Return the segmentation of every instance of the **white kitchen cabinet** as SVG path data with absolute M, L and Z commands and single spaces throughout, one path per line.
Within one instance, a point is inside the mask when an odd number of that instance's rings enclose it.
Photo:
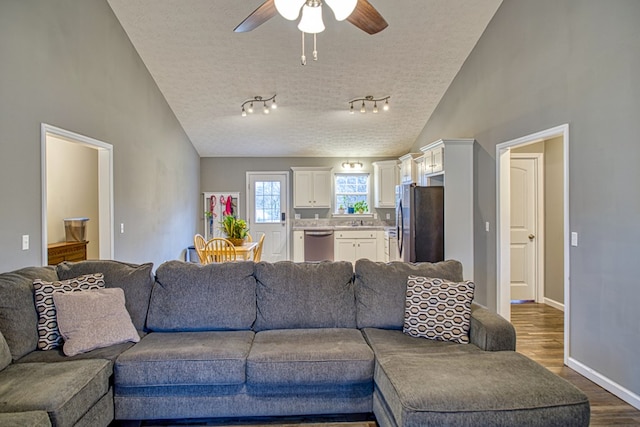
M 438 185 L 444 185 L 445 259 L 457 259 L 463 264 L 464 279 L 473 280 L 474 270 L 474 254 L 473 177 L 473 160 L 474 139 L 441 139 L 420 149 L 430 161 L 431 168 L 424 173 L 420 180 L 425 186 Z
M 374 208 L 395 208 L 395 187 L 398 183 L 398 161 L 394 160 L 389 160 L 385 161 L 373 162 L 374 172 Z
M 378 253 L 377 230 L 348 230 L 346 231 L 336 231 L 334 234 L 334 259 L 338 261 L 348 261 L 354 263 L 356 260 L 364 258 L 374 261 L 378 260 Z
M 322 167 L 310 168 L 296 167 L 292 167 L 293 173 L 294 208 L 330 208 L 332 196 L 331 173 L 332 168 Z
M 410 183 L 417 182 L 417 165 L 415 161 L 418 157 L 422 156 L 422 153 L 409 153 L 399 158 L 400 162 L 400 179 L 401 183 Z
M 293 231 L 293 262 L 304 262 L 304 231 L 300 230 L 295 230 L 297 231 Z

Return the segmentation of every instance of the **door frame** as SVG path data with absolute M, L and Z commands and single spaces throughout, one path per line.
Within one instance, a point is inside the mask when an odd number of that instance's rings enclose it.
M 563 241 L 564 263 L 564 350 L 564 363 L 567 364 L 570 353 L 570 293 L 569 208 L 569 124 L 564 124 L 546 130 L 501 143 L 496 145 L 496 228 L 497 232 L 496 241 L 496 305 L 498 314 L 509 320 L 511 312 L 510 307 L 510 163 L 511 149 L 533 143 L 558 137 L 562 137 L 563 151 L 563 216 L 564 232 Z
M 47 145 L 49 136 L 54 136 L 72 143 L 76 143 L 97 150 L 98 158 L 98 173 L 99 235 L 99 259 L 114 259 L 114 229 L 113 222 L 114 214 L 113 191 L 113 146 L 105 142 L 44 123 L 41 123 L 41 187 L 42 205 L 41 209 L 42 227 L 42 265 L 48 265 L 48 252 L 47 247 L 48 243 L 47 204 Z
M 540 153 L 511 153 L 510 158 L 529 159 L 533 159 L 535 172 L 536 190 L 535 200 L 536 204 L 535 236 L 536 242 L 535 265 L 536 272 L 535 289 L 535 302 L 538 303 L 544 302 L 544 258 L 545 254 L 544 249 L 544 240 L 545 242 L 544 230 L 544 154 Z M 509 217 L 509 224 L 511 222 Z
M 285 234 L 286 238 L 285 255 L 287 260 L 291 260 L 291 247 L 292 243 L 290 210 L 291 204 L 290 175 L 288 171 L 246 171 L 246 175 L 245 188 L 247 189 L 245 206 L 246 212 L 246 216 L 249 220 L 249 226 L 252 222 L 251 207 L 252 202 L 251 197 L 250 179 L 252 175 L 275 175 L 284 177 L 284 189 L 286 193 L 284 196 L 285 203 L 283 211 L 285 212 Z

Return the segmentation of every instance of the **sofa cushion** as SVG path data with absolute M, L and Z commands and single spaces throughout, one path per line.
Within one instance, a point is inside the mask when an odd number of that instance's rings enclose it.
M 254 330 L 309 328 L 355 328 L 355 305 L 352 278 L 353 278 L 353 265 L 347 262 L 295 263 L 288 261 L 272 263 L 261 262 L 256 264 L 255 271 L 257 286 L 257 316 Z
M 365 259 L 359 259 L 355 265 L 355 287 L 357 322 L 358 328 L 367 328 L 402 329 L 404 321 L 406 286 L 409 275 L 440 278 L 456 282 L 462 281 L 462 265 L 459 261 L 451 260 L 435 263 L 415 263 L 393 262 L 389 263 L 375 262 Z
M 60 346 L 64 342 L 59 330 L 56 307 L 53 298 L 53 293 L 74 292 L 95 289 L 100 289 L 104 288 L 104 276 L 100 273 L 85 275 L 66 280 L 50 282 L 39 279 L 34 280 L 33 284 L 36 309 L 38 313 L 38 341 L 37 345 L 39 350 L 49 350 Z
M 43 411 L 27 411 L 23 412 L 0 413 L 0 426 L 7 427 L 50 427 L 51 425 L 47 412 Z
M 451 354 L 447 356 L 410 354 L 394 355 L 388 352 L 386 357 L 377 358 L 378 366 L 375 373 L 376 395 L 374 406 L 376 413 L 381 412 L 392 418 L 395 425 L 413 426 L 424 425 L 451 425 L 586 426 L 589 422 L 589 403 L 587 397 L 574 386 L 523 355 L 511 351 L 495 352 L 480 352 Z
M 325 328 L 327 329 L 302 329 L 261 331 L 256 334 L 247 362 L 247 386 L 291 386 L 305 385 L 312 386 L 367 383 L 373 380 L 374 355 L 358 329 L 350 329 Z
M 72 356 L 65 356 L 62 346 L 55 349 L 43 351 L 35 351 L 28 354 L 19 359 L 14 363 L 51 363 L 64 362 L 72 360 L 103 359 L 114 362 L 119 355 L 134 345 L 131 341 L 125 343 L 112 345 Z
M 84 292 L 54 293 L 53 297 L 57 310 L 58 321 L 60 332 L 64 339 L 64 345 L 63 350 L 66 356 L 72 356 L 99 348 L 126 342 L 138 342 L 140 338 L 125 307 L 124 291 L 119 288 L 111 288 Z
M 81 361 L 71 361 L 52 364 L 46 363 L 12 364 L 0 373 L 0 412 L 47 411 L 54 426 L 72 426 L 91 409 L 109 390 L 109 378 L 113 372 L 110 362 L 103 360 L 83 360 Z
M 138 387 L 184 385 L 227 385 L 244 384 L 246 361 L 254 334 L 252 331 L 206 331 L 204 332 L 194 332 L 150 333 L 137 344 L 120 355 L 115 364 L 115 386 L 120 387 Z
M 61 281 L 86 274 L 103 273 L 106 288 L 118 287 L 124 290 L 126 302 L 126 307 L 136 328 L 140 331 L 144 330 L 151 292 L 154 282 L 154 278 L 152 274 L 153 263 L 133 264 L 110 260 L 90 260 L 73 263 L 65 262 L 58 264 L 56 268 Z
M 34 302 L 33 291 L 33 281 L 38 278 L 49 281 L 57 281 L 58 277 L 53 267 L 29 267 L 17 271 L 0 274 L 0 331 L 4 336 L 11 352 L 12 358 L 16 360 L 37 348 L 38 335 L 37 328 L 37 315 Z
M 9 365 L 12 361 L 10 350 L 2 333 L 0 331 L 0 371 Z
M 156 284 L 153 289 L 146 327 L 155 332 L 181 331 L 228 330 L 245 330 L 250 329 L 255 319 L 256 313 L 255 281 L 252 262 L 237 262 L 200 265 L 178 261 L 169 261 L 160 265 L 156 272 Z
M 444 341 L 450 341 L 465 344 L 469 343 L 469 334 L 471 311 L 471 305 L 474 294 L 475 285 L 472 281 L 460 282 L 452 282 L 436 278 L 428 278 L 417 276 L 409 276 L 407 283 L 405 317 L 403 332 L 411 336 Z
M 426 356 L 441 357 L 459 354 L 475 354 L 483 351 L 474 345 L 467 345 L 445 341 L 437 341 L 411 337 L 398 330 L 393 330 L 370 328 L 366 328 L 361 331 L 374 352 L 377 360 L 392 357 L 410 355 L 414 355 L 419 359 Z

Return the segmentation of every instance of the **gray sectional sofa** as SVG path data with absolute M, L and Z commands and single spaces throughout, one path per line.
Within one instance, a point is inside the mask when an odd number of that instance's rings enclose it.
M 586 426 L 589 422 L 589 402 L 582 392 L 533 361 L 515 352 L 515 331 L 510 323 L 477 304 L 472 305 L 468 344 L 414 338 L 403 333 L 407 276 L 436 277 L 456 282 L 462 281 L 462 265 L 455 260 L 434 264 L 379 263 L 359 259 L 355 267 L 345 262 L 299 263 L 238 262 L 204 266 L 176 261 L 165 262 L 153 275 L 151 264 L 135 265 L 111 261 L 88 261 L 25 269 L 0 275 L 0 425 L 106 426 L 117 420 L 313 415 L 374 413 L 379 426 L 477 425 Z M 141 338 L 138 343 L 122 343 L 68 357 L 60 349 L 36 350 L 38 315 L 34 306 L 33 279 L 54 281 L 103 272 L 106 288 L 123 288 L 127 310 Z

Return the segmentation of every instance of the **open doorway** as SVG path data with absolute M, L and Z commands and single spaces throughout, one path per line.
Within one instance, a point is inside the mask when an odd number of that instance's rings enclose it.
M 512 285 L 512 276 L 520 274 L 521 270 L 512 272 L 513 265 L 512 240 L 513 236 L 512 221 L 517 222 L 519 213 L 512 214 L 513 184 L 518 186 L 518 192 L 522 185 L 517 175 L 512 174 L 514 157 L 527 158 L 537 157 L 536 152 L 544 153 L 544 168 L 539 170 L 545 175 L 539 183 L 544 207 L 539 213 L 535 232 L 527 232 L 525 241 L 531 236 L 531 242 L 541 236 L 536 254 L 538 259 L 535 272 L 538 276 L 540 286 L 536 290 L 534 300 L 564 310 L 565 325 L 564 330 L 565 364 L 568 356 L 570 296 L 569 291 L 569 240 L 568 236 L 569 224 L 568 199 L 568 125 L 563 125 L 500 144 L 496 148 L 497 193 L 497 312 L 507 319 L 511 317 Z
M 42 186 L 42 265 L 48 264 L 48 244 L 59 240 L 61 222 L 57 216 L 63 215 L 66 206 L 76 203 L 88 203 L 87 210 L 92 211 L 95 218 L 90 218 L 97 243 L 88 253 L 88 258 L 110 259 L 114 258 L 113 239 L 113 145 L 46 124 L 41 124 Z M 65 198 L 72 197 L 74 190 L 80 183 L 88 194 L 93 190 L 96 194 L 92 197 L 86 196 L 87 200 L 77 201 Z M 67 172 L 76 169 L 83 169 L 84 179 L 59 173 L 54 174 L 54 170 Z M 65 152 L 73 156 L 66 159 L 55 151 L 57 147 L 65 147 Z M 49 217 L 49 209 L 56 220 L 52 223 Z

